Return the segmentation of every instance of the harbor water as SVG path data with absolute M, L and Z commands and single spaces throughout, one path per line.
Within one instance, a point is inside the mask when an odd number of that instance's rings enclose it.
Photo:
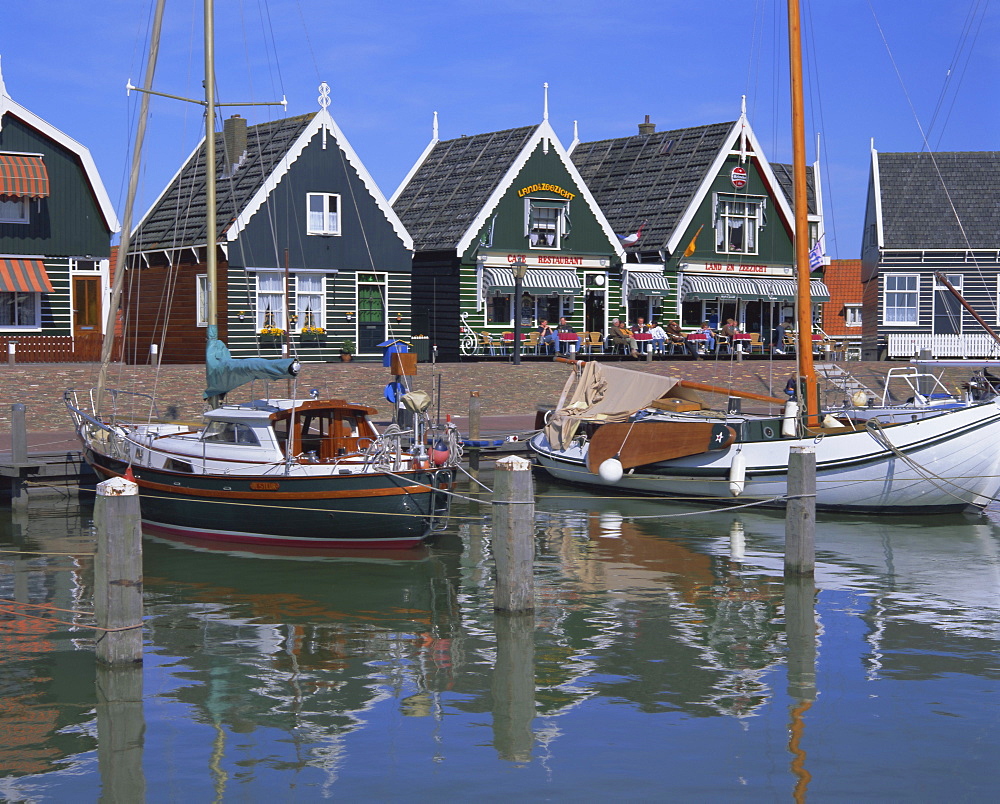
M 782 577 L 784 520 L 779 512 L 699 509 L 645 499 L 595 496 L 538 479 L 534 616 L 495 616 L 488 504 L 457 501 L 450 526 L 429 548 L 393 554 L 267 554 L 144 539 L 144 663 L 135 670 L 109 671 L 96 666 L 92 628 L 93 527 L 90 501 L 32 502 L 28 517 L 3 512 L 0 536 L 1 799 L 9 801 L 120 801 L 513 800 L 984 801 L 1000 787 L 1000 516 L 890 518 L 818 517 L 816 580 L 787 582 Z

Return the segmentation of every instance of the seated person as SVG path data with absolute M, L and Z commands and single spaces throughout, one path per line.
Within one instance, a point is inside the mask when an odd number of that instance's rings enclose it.
M 668 339 L 671 344 L 677 344 L 682 345 L 687 352 L 693 357 L 697 357 L 697 345 L 693 342 L 687 340 L 686 336 L 681 329 L 678 321 L 669 321 L 665 331 Z
M 579 352 L 582 347 L 582 341 L 581 337 L 571 325 L 569 325 L 565 317 L 561 317 L 557 329 L 557 333 L 568 333 L 576 335 L 576 351 Z M 557 334 L 557 343 L 559 343 L 561 339 L 559 339 Z
M 788 320 L 786 319 L 776 326 L 772 347 L 773 354 L 782 355 L 786 354 L 785 348 L 786 340 L 790 331 L 790 326 Z
M 720 330 L 720 334 L 726 336 L 730 345 L 730 352 L 732 349 L 732 345 L 735 341 L 735 337 L 740 331 L 739 327 L 733 318 L 727 318 L 726 322 Z
M 667 334 L 664 329 L 653 320 L 650 321 L 649 332 L 652 338 L 653 351 L 663 353 L 665 344 L 667 338 Z
M 706 337 L 705 342 L 706 350 L 710 352 L 714 351 L 716 342 L 715 338 L 715 334 L 708 321 L 703 321 L 700 327 L 696 332 L 696 334 L 704 334 Z
M 539 344 L 547 348 L 550 344 L 557 353 L 559 342 L 558 336 L 549 324 L 546 319 L 542 319 L 539 323 L 538 329 L 539 337 Z
M 639 355 L 634 337 L 633 338 L 632 332 L 621 323 L 620 319 L 615 318 L 612 322 L 609 334 L 612 346 L 625 345 L 629 350 L 632 357 L 637 358 Z

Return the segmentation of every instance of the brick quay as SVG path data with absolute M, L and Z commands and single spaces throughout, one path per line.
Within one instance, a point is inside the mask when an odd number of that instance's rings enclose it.
M 531 358 L 516 366 L 502 360 L 420 365 L 412 386 L 435 394 L 440 381 L 440 412 L 466 418 L 470 391 L 479 391 L 485 429 L 488 417 L 517 417 L 521 427 L 539 404 L 554 404 L 571 368 L 568 364 Z M 27 425 L 33 447 L 42 444 L 41 434 L 70 434 L 70 421 L 62 399 L 66 389 L 90 389 L 97 380 L 98 364 L 28 364 L 0 367 L 0 449 L 9 449 L 11 404 L 22 403 L 27 407 Z M 796 368 L 793 360 L 752 359 L 739 362 L 725 358 L 705 361 L 667 360 L 652 362 L 624 359 L 614 365 L 780 397 L 787 381 Z M 109 387 L 155 395 L 160 412 L 182 420 L 197 420 L 203 410 L 204 366 L 196 365 L 135 366 L 116 364 L 109 371 Z M 298 381 L 298 394 L 304 396 L 314 387 L 322 395 L 369 404 L 379 410 L 378 420 L 392 414 L 383 392 L 392 377 L 380 363 L 355 361 L 348 363 L 304 363 Z M 836 364 L 863 385 L 880 393 L 888 370 L 904 363 L 851 361 Z M 952 392 L 966 381 L 978 364 L 970 362 L 968 366 L 935 366 L 931 369 Z M 284 381 L 271 388 L 272 395 L 285 395 L 288 390 Z M 234 398 L 245 392 L 241 388 L 233 393 Z

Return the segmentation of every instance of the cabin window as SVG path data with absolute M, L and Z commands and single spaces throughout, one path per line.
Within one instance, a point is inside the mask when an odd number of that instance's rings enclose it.
M 527 198 L 525 202 L 526 232 L 530 248 L 539 249 L 559 249 L 562 238 L 569 234 L 568 202 L 555 200 Z
M 297 323 L 300 331 L 307 328 L 325 329 L 324 278 L 321 274 L 298 273 L 296 277 L 296 301 Z
M 210 423 L 202 433 L 202 440 L 217 443 L 259 446 L 259 441 L 255 432 L 247 425 L 235 423 L 215 421 Z
M 758 197 L 724 194 L 716 194 L 715 226 L 716 232 L 716 252 L 723 254 L 743 254 L 754 255 L 758 253 L 758 233 L 764 224 L 764 210 L 765 198 Z
M 9 198 L 0 198 L 0 223 L 16 223 L 27 224 L 29 221 L 29 198 Z
M 849 327 L 858 327 L 862 326 L 862 305 L 858 304 L 847 304 L 845 307 L 845 325 Z
M 200 327 L 204 327 L 208 325 L 209 313 L 209 287 L 207 274 L 201 274 L 196 276 L 196 304 L 197 316 L 196 325 Z
M 12 292 L 0 292 L 0 327 L 11 327 L 38 328 L 40 324 L 40 293 Z
M 340 235 L 340 196 L 335 194 L 317 193 L 307 193 L 307 208 L 308 234 L 329 235 Z
M 265 328 L 285 329 L 285 299 L 283 274 L 276 272 L 258 272 L 257 277 L 257 327 L 259 331 Z
M 916 325 L 918 321 L 919 276 L 915 274 L 886 274 L 884 281 L 884 323 L 890 324 Z

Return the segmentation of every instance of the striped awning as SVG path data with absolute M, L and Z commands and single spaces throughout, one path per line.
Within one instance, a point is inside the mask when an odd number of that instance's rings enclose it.
M 44 268 L 43 260 L 37 259 L 0 258 L 0 292 L 28 292 L 33 293 L 44 292 L 53 293 L 53 288 Z
M 636 270 L 630 267 L 626 271 L 626 286 L 628 298 L 653 297 L 661 296 L 669 293 L 670 287 L 660 267 L 653 270 Z
M 528 269 L 522 283 L 522 291 L 531 295 L 578 295 L 582 293 L 582 284 L 575 270 L 569 269 Z M 498 294 L 514 293 L 515 278 L 512 269 L 504 267 L 490 267 L 485 267 L 483 273 L 484 289 L 487 293 Z
M 685 275 L 681 283 L 680 296 L 682 301 L 709 300 L 720 299 L 793 301 L 797 295 L 796 280 L 776 278 Z M 809 284 L 812 302 L 824 302 L 830 300 L 829 290 L 820 280 L 811 280 Z
M 46 168 L 40 155 L 34 154 L 8 153 L 0 152 L 0 195 L 35 198 L 47 197 L 49 193 L 49 180 Z

